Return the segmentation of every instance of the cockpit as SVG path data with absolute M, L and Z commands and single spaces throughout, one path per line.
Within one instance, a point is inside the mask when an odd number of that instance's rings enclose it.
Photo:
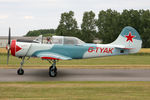
M 53 36 L 51 40 L 52 44 L 62 44 L 75 45 L 79 45 L 84 44 L 86 43 L 81 40 L 75 37 L 61 36 Z
M 43 39 L 42 35 L 41 35 L 34 40 L 29 40 L 17 39 L 18 42 L 24 42 L 33 43 L 37 43 L 52 44 L 56 44 L 71 45 L 80 45 L 85 44 L 85 42 L 75 37 L 63 36 L 53 36 L 50 38 L 49 36 L 47 39 Z

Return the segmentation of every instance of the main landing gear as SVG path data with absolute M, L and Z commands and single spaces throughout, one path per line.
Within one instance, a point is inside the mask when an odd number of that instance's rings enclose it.
M 52 77 L 56 77 L 57 73 L 56 62 L 56 60 L 50 60 L 52 61 L 48 60 L 50 64 L 51 62 L 52 64 L 51 68 L 50 66 L 49 69 L 49 76 Z
M 53 64 L 49 67 L 49 76 L 52 77 L 56 77 L 57 73 L 56 62 L 56 60 L 49 60 L 48 59 L 49 63 Z M 22 60 L 20 64 L 20 67 L 17 71 L 18 76 L 19 75 L 23 75 L 24 73 L 23 67 L 22 69 L 24 63 L 25 57 L 21 57 Z
M 20 63 L 20 67 L 17 71 L 18 76 L 19 75 L 23 75 L 24 74 L 24 70 L 22 69 L 22 65 L 23 67 L 25 57 L 22 57 L 22 62 Z

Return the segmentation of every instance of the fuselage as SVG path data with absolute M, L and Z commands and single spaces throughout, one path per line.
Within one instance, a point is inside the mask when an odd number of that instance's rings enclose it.
M 13 56 L 22 57 L 24 56 L 29 57 L 37 57 L 37 54 L 44 52 L 58 54 L 68 57 L 73 58 L 71 59 L 76 59 L 91 58 L 105 56 L 111 56 L 115 55 L 128 54 L 128 50 L 123 50 L 125 51 L 121 52 L 120 53 L 121 49 L 117 48 L 114 46 L 110 44 L 90 44 L 86 43 L 82 45 L 78 45 L 62 44 L 44 44 L 34 43 L 18 42 L 16 40 L 12 40 L 11 47 L 11 53 Z

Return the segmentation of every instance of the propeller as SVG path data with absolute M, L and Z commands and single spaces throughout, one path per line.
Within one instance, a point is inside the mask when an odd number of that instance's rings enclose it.
M 8 42 L 7 47 L 7 65 L 9 61 L 10 50 L 11 48 L 10 49 L 11 37 L 11 28 L 9 27 Z

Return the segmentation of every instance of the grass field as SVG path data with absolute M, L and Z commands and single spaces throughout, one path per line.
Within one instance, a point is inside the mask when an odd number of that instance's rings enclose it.
M 99 58 L 87 59 L 75 60 L 63 61 L 59 61 L 57 64 L 58 67 L 67 67 L 84 68 L 129 68 L 130 67 L 135 68 L 141 68 L 139 67 L 146 68 L 150 68 L 150 60 L 149 62 L 150 56 L 150 49 L 141 49 L 140 53 L 132 55 L 123 55 L 119 56 L 105 57 Z M 10 56 L 9 65 L 6 64 L 7 59 L 6 50 L 5 48 L 0 48 L 0 67 L 14 67 L 12 68 L 18 67 L 21 61 L 21 59 L 19 59 L 16 57 Z M 28 60 L 25 60 L 25 65 L 24 63 L 25 68 L 28 67 L 37 67 L 41 68 L 45 67 L 49 67 L 50 65 L 47 61 L 43 60 L 42 60 L 39 58 L 32 58 Z
M 141 53 L 150 53 L 150 48 L 143 48 L 138 52 Z
M 81 67 L 86 68 L 88 67 L 92 68 L 94 67 L 99 68 L 108 67 L 106 66 L 111 67 L 117 67 L 115 68 L 123 67 L 128 68 L 130 66 L 139 67 L 143 66 L 141 67 L 149 67 L 150 69 L 150 60 L 149 62 L 150 56 L 142 55 L 122 55 L 124 56 L 119 56 L 105 57 L 99 58 L 87 59 L 75 60 L 63 61 L 59 61 L 57 64 L 58 67 L 70 67 L 81 68 Z M 6 64 L 7 58 L 7 56 L 5 55 L 1 55 L 0 58 L 0 67 L 10 67 L 10 66 L 14 67 L 14 68 L 19 66 L 20 65 L 21 59 L 15 58 L 17 57 L 10 56 L 10 58 L 9 65 Z M 24 66 L 27 67 L 48 67 L 50 65 L 46 60 L 42 60 L 38 58 L 32 58 L 29 60 L 25 60 L 25 62 Z
M 6 48 L 0 48 L 0 53 L 7 53 L 7 52 Z
M 45 100 L 150 100 L 150 82 L 27 82 L 9 83 L 3 82 L 5 83 L 0 83 L 0 100 Z
M 0 82 L 0 100 L 150 100 L 150 82 Z M 116 56 L 99 58 L 89 59 L 80 60 L 62 61 L 58 62 L 58 67 L 66 67 L 66 66 L 78 68 L 95 68 L 119 68 L 121 67 L 126 68 L 130 68 L 131 66 L 136 69 L 139 65 L 140 68 L 146 68 L 146 67 L 150 68 L 150 49 L 142 49 L 139 54 L 132 55 L 128 55 Z M 0 67 L 8 68 L 9 67 L 18 68 L 21 60 L 15 57 L 11 56 L 10 57 L 10 61 L 8 66 L 6 63 L 7 56 L 6 54 L 6 50 L 2 49 L 0 49 Z M 33 68 L 39 66 L 37 67 L 43 68 L 44 66 L 48 67 L 50 65 L 47 61 L 35 58 L 32 58 L 26 62 L 24 66 L 26 68 Z

